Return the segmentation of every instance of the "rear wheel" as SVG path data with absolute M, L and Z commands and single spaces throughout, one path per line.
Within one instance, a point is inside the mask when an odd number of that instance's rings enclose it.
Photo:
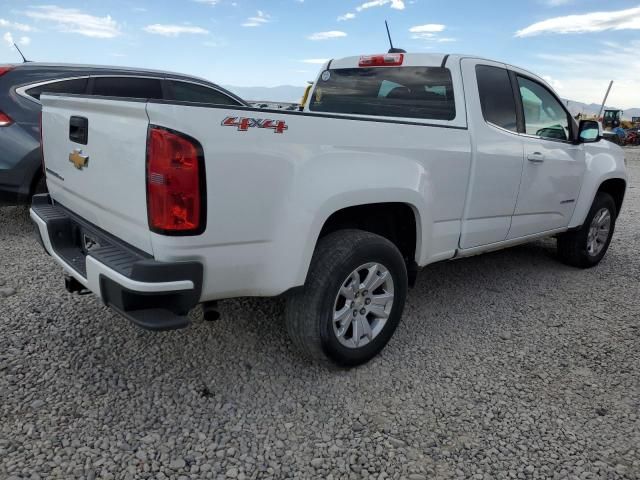
M 312 259 L 307 279 L 304 288 L 289 297 L 286 314 L 287 328 L 294 343 L 307 357 L 322 363 L 348 367 L 365 363 L 379 353 L 388 342 L 396 328 L 402 314 L 407 291 L 407 270 L 402 256 L 394 244 L 383 237 L 367 232 L 356 230 L 341 230 L 328 235 L 320 240 Z
M 595 199 L 582 227 L 576 231 L 565 233 L 558 237 L 558 251 L 559 257 L 565 264 L 581 268 L 589 268 L 595 266 L 601 261 L 609 247 L 614 230 L 617 212 L 614 200 L 608 193 L 598 192 Z

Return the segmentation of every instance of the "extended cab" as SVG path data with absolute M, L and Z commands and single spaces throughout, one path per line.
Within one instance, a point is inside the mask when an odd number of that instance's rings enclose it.
M 549 236 L 557 236 L 560 260 L 577 267 L 593 267 L 605 256 L 627 187 L 622 149 L 601 139 L 597 122 L 575 122 L 558 97 L 543 80 L 529 72 L 503 63 L 463 56 L 395 53 L 333 60 L 322 68 L 302 113 L 156 99 L 106 99 L 75 95 L 43 95 L 42 137 L 49 195 L 35 197 L 31 212 L 45 250 L 65 269 L 68 290 L 90 290 L 134 323 L 153 330 L 188 326 L 187 312 L 198 304 L 231 297 L 287 295 L 286 323 L 294 343 L 311 358 L 346 366 L 363 363 L 383 349 L 399 322 L 408 289 L 420 267 L 436 262 L 469 256 Z

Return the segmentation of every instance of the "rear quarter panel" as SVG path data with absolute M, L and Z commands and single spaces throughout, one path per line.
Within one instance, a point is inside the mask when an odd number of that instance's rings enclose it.
M 354 205 L 385 202 L 403 202 L 413 207 L 418 223 L 418 249 L 415 259 L 421 264 L 452 256 L 457 245 L 470 164 L 470 144 L 467 130 L 327 117 L 318 115 L 286 114 L 275 111 L 219 108 L 158 103 L 152 102 L 146 106 L 151 124 L 169 127 L 194 137 L 202 143 L 205 155 L 207 182 L 207 228 L 203 235 L 177 239 L 153 234 L 152 238 L 154 254 L 160 260 L 195 259 L 206 264 L 202 300 L 248 295 L 276 295 L 303 283 L 318 236 L 325 221 L 335 211 Z M 271 129 L 249 128 L 247 132 L 221 123 L 229 116 L 284 120 L 288 128 L 280 135 Z

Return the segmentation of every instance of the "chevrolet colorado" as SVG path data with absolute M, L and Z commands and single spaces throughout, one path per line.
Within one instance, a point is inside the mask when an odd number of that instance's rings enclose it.
M 577 125 L 554 91 L 538 76 L 511 65 L 467 56 L 393 53 L 332 60 L 323 66 L 301 113 L 158 99 L 116 99 L 64 94 L 43 95 L 42 141 L 49 194 L 34 197 L 31 213 L 44 248 L 64 269 L 68 290 L 89 290 L 137 325 L 155 330 L 188 326 L 187 312 L 200 303 L 241 296 L 287 296 L 286 324 L 293 342 L 313 360 L 351 367 L 368 361 L 385 346 L 399 323 L 407 293 L 419 267 L 435 262 L 474 255 L 549 236 L 557 236 L 559 259 L 582 269 L 596 265 L 608 249 L 627 186 L 623 150 L 603 140 L 597 122 L 583 121 Z

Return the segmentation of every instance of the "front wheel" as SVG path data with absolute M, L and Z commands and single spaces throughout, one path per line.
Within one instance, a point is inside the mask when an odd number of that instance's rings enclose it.
M 381 236 L 358 230 L 342 230 L 330 234 L 320 240 L 312 258 L 307 280 L 303 288 L 289 297 L 286 312 L 286 322 L 289 333 L 295 345 L 308 357 L 321 363 L 350 367 L 365 363 L 381 351 L 394 333 L 401 317 L 406 297 L 408 281 L 406 266 L 401 254 L 395 245 Z
M 598 264 L 606 253 L 610 244 L 614 231 L 617 213 L 615 203 L 612 197 L 604 192 L 598 192 L 582 227 L 578 230 L 562 234 L 558 238 L 558 254 L 561 261 L 569 265 L 581 268 L 589 268 Z

